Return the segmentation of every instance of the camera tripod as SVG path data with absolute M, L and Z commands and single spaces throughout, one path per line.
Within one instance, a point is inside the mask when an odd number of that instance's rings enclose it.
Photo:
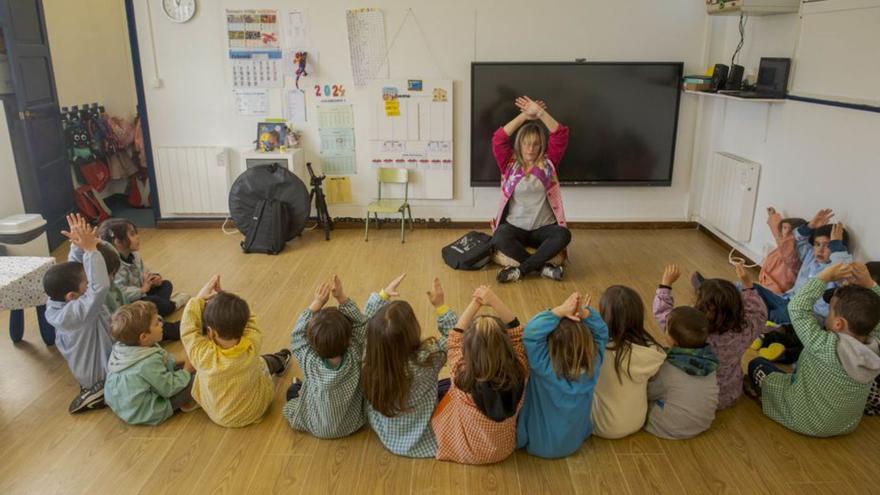
M 313 201 L 315 206 L 316 216 L 308 218 L 312 219 L 313 217 L 316 222 L 316 226 L 323 228 L 325 235 L 325 240 L 330 240 L 330 232 L 333 228 L 333 224 L 327 206 L 325 196 L 322 189 L 322 183 L 325 179 L 327 175 L 315 176 L 310 161 L 306 165 L 310 178 L 310 184 L 312 188 L 309 197 L 310 208 Z

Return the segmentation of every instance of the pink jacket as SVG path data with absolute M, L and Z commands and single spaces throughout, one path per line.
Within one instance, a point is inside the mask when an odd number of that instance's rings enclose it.
M 556 169 L 564 154 L 568 144 L 569 130 L 566 126 L 560 124 L 557 130 L 549 135 L 548 145 L 546 153 L 548 167 L 547 171 L 536 168 L 532 169 L 531 173 L 542 181 L 545 187 L 548 200 L 557 222 L 562 227 L 567 227 Z M 501 222 L 506 206 L 514 192 L 517 184 L 524 176 L 524 171 L 522 167 L 516 166 L 516 161 L 513 149 L 510 143 L 510 138 L 501 126 L 494 134 L 492 140 L 492 150 L 501 174 L 501 183 L 502 195 L 496 215 L 491 224 L 493 232 Z
M 767 222 L 777 242 L 777 247 L 768 253 L 761 268 L 758 281 L 761 285 L 774 292 L 781 295 L 790 290 L 795 284 L 801 265 L 794 234 L 790 233 L 785 237 L 781 237 L 780 224 L 773 221 L 772 217 Z

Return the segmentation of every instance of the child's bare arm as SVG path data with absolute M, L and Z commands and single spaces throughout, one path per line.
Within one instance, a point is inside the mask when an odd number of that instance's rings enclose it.
M 469 328 L 474 318 L 482 305 L 480 301 L 474 297 L 464 311 L 460 314 L 457 322 L 455 328 L 465 331 Z
M 516 316 L 502 300 L 493 292 L 489 286 L 481 286 L 474 292 L 474 296 L 480 300 L 485 305 L 492 307 L 503 323 L 508 324 L 516 320 Z

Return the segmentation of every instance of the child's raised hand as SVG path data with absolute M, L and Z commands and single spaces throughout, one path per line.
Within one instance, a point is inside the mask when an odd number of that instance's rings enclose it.
M 208 300 L 215 296 L 220 290 L 220 275 L 215 273 L 209 280 L 200 290 L 197 294 L 196 298 Z
M 842 222 L 837 222 L 832 227 L 830 238 L 831 242 L 836 240 L 841 241 L 843 240 L 844 228 L 845 228 Z
M 663 275 L 661 280 L 661 284 L 667 286 L 671 287 L 679 278 L 681 274 L 680 270 L 678 266 L 674 264 L 670 264 L 665 267 Z
M 495 296 L 491 289 L 491 287 L 487 285 L 481 285 L 474 290 L 473 297 L 480 305 L 492 306 Z
M 590 306 L 592 302 L 592 296 L 588 294 L 582 296 L 579 303 L 580 305 L 580 320 L 583 320 L 589 317 L 590 313 Z
M 567 318 L 576 321 L 580 321 L 580 310 L 579 305 L 581 298 L 581 294 L 574 292 L 561 304 L 550 311 L 560 319 Z
M 348 301 L 348 298 L 344 291 L 341 280 L 338 275 L 334 275 L 331 280 L 332 284 L 332 288 L 331 290 L 332 296 L 336 299 L 339 304 L 343 304 Z
M 407 273 L 404 273 L 399 276 L 391 281 L 384 289 L 385 294 L 392 297 L 399 295 L 398 291 L 398 287 L 405 278 Z
M 753 285 L 752 281 L 751 276 L 748 272 L 741 261 L 734 264 L 735 271 L 738 278 L 741 282 L 743 289 L 750 289 Z
M 325 281 L 316 287 L 314 298 L 309 307 L 310 310 L 314 313 L 322 309 L 329 299 L 330 296 L 333 289 L 333 285 L 332 281 Z
M 85 251 L 95 251 L 99 242 L 95 229 L 82 219 L 82 220 L 74 229 L 77 233 L 79 239 L 78 242 L 79 246 Z
M 851 263 L 846 263 L 838 262 L 827 267 L 818 274 L 816 277 L 826 282 L 832 282 L 841 280 L 853 276 L 854 272 L 853 267 Z
M 435 308 L 439 308 L 445 304 L 445 294 L 438 277 L 434 277 L 431 289 L 426 292 L 429 301 Z
M 834 215 L 833 211 L 830 209 L 820 209 L 816 214 L 809 222 L 808 225 L 809 228 L 814 230 L 828 224 Z
M 852 278 L 854 283 L 862 287 L 870 289 L 874 287 L 876 283 L 873 279 L 867 267 L 864 263 L 853 262 L 850 265 L 852 269 Z

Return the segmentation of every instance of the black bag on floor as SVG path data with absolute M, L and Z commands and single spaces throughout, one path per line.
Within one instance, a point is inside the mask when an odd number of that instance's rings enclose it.
M 451 244 L 444 247 L 441 252 L 444 262 L 453 269 L 462 270 L 478 270 L 490 262 L 492 246 L 491 236 L 482 232 L 475 231 L 471 231 L 466 234 Z
M 254 211 L 252 225 L 241 245 L 244 253 L 255 253 L 278 254 L 283 250 L 285 243 L 288 238 L 289 212 L 286 204 L 273 199 L 265 199 L 258 202 Z

